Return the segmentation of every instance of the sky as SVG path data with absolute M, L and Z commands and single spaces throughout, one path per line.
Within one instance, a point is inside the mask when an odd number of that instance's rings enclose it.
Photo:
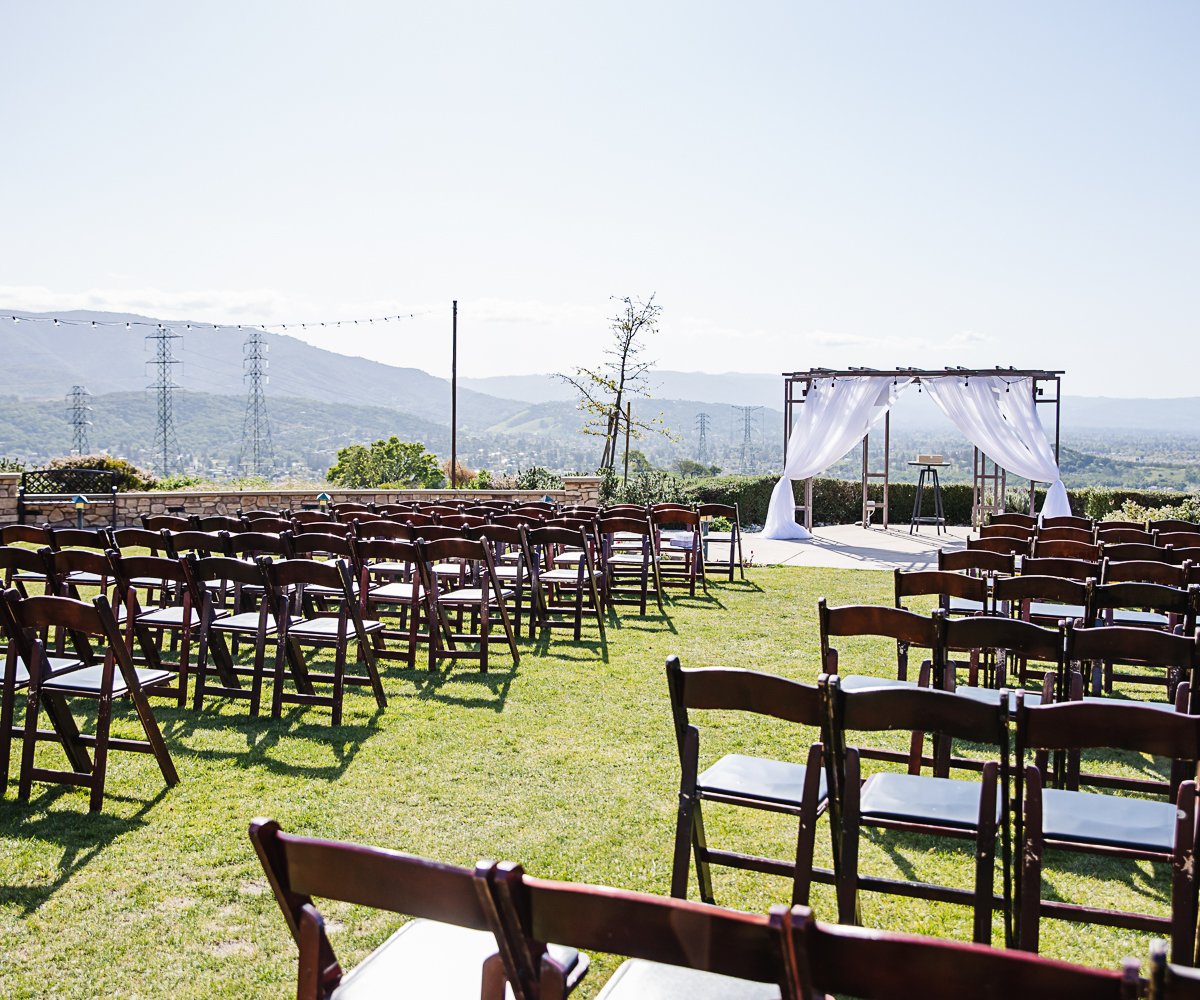
M 564 370 L 601 359 L 615 297 L 656 298 L 662 319 L 645 353 L 665 369 L 777 373 L 817 366 L 965 365 L 1064 368 L 1066 393 L 1120 396 L 1199 396 L 1200 230 L 1199 4 L 1186 0 L 1143 3 L 1072 0 L 683 3 L 224 2 L 185 5 L 114 2 L 103 4 L 0 4 L 0 143 L 0 309 L 135 311 L 166 319 L 289 324 L 288 332 L 341 352 L 448 374 L 451 300 L 459 300 L 459 373 L 475 376 Z M 294 324 L 400 314 L 410 318 L 361 331 Z

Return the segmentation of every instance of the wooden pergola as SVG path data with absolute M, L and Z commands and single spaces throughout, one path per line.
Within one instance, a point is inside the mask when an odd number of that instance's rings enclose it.
M 893 369 L 857 368 L 838 369 L 812 368 L 807 371 L 784 373 L 784 461 L 785 465 L 796 408 L 803 405 L 815 379 L 863 376 L 906 378 L 919 385 L 923 379 L 943 378 L 950 375 L 966 378 L 999 376 L 1013 380 L 1031 378 L 1034 403 L 1038 406 L 1054 406 L 1054 432 L 1053 441 L 1055 460 L 1059 461 L 1061 425 L 1061 377 L 1065 371 L 1005 368 L 998 366 L 994 368 L 973 369 L 954 367 L 939 369 L 897 368 Z M 881 469 L 872 470 L 869 451 L 870 433 L 862 440 L 862 522 L 865 527 L 877 506 L 881 508 L 883 528 L 887 528 L 889 516 L 888 503 L 891 410 L 883 420 L 883 461 Z M 1003 512 L 1007 473 L 975 446 L 973 460 L 972 524 L 978 526 L 985 514 Z M 805 483 L 803 504 L 796 504 L 796 512 L 804 511 L 804 527 L 812 530 L 813 481 L 810 477 Z M 869 487 L 874 481 L 882 484 L 882 501 L 878 503 L 869 498 Z M 1034 513 L 1034 482 L 1030 481 L 1030 513 Z

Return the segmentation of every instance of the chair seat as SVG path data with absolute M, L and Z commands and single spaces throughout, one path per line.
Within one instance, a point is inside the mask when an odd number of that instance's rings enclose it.
M 111 578 L 110 577 L 86 571 L 73 571 L 66 574 L 65 580 L 73 584 L 87 586 L 97 586 L 106 581 Z
M 1125 704 L 1134 705 L 1140 708 L 1149 708 L 1160 711 L 1172 713 L 1177 710 L 1172 702 L 1162 702 L 1126 701 L 1108 696 L 1086 695 L 1082 699 L 1086 701 L 1113 704 Z
M 212 624 L 213 629 L 220 631 L 255 633 L 259 630 L 260 614 L 256 611 L 251 612 L 244 612 L 216 619 Z M 265 627 L 268 634 L 275 632 L 275 624 L 273 616 L 269 616 Z M 303 620 L 298 616 L 289 616 L 289 622 L 294 623 Z
M 399 996 L 478 999 L 480 992 L 483 962 L 497 951 L 496 940 L 490 932 L 465 928 L 426 919 L 417 919 L 405 924 L 347 975 L 331 995 L 331 1000 L 377 1000 L 381 997 Z M 587 957 L 574 950 L 551 945 L 550 952 L 567 970 L 570 979 L 587 967 Z
M 103 664 L 97 664 L 79 668 L 42 682 L 42 689 L 63 693 L 77 692 L 87 694 L 99 694 L 102 684 Z M 144 688 L 173 678 L 173 674 L 167 670 L 137 668 L 136 673 L 139 685 Z M 126 694 L 129 689 L 120 670 L 114 669 L 112 694 L 118 696 Z
M 296 637 L 334 638 L 338 634 L 339 619 L 335 617 L 318 617 L 320 618 L 305 619 L 289 624 L 288 633 Z M 363 619 L 364 630 L 369 633 L 383 628 L 383 623 L 375 620 Z M 347 635 L 353 637 L 355 628 L 351 622 L 347 622 Z
M 456 562 L 449 562 L 447 563 L 437 563 L 432 566 L 432 571 L 435 576 L 446 578 L 457 578 L 463 575 L 464 569 L 464 565 Z
M 51 673 L 83 665 L 79 659 L 47 656 L 49 666 Z M 20 688 L 26 686 L 29 680 L 29 674 L 27 664 L 21 659 L 17 659 L 15 667 L 15 688 Z
M 1167 615 L 1150 611 L 1142 611 L 1127 609 L 1118 609 L 1113 612 L 1113 625 L 1121 626 L 1123 625 L 1143 627 L 1150 627 L 1164 629 L 1168 627 L 1170 623 Z
M 954 694 L 991 705 L 996 705 L 998 701 L 998 690 L 993 688 L 963 685 L 955 689 Z M 1041 704 L 1041 694 L 1031 691 L 1026 691 L 1024 695 L 1024 701 L 1027 706 L 1033 707 Z M 1016 709 L 1016 691 L 1008 689 L 1008 710 L 1013 713 Z
M 1172 803 L 1057 789 L 1044 789 L 1043 794 L 1043 832 L 1047 839 L 1076 843 L 1092 843 L 1165 852 L 1172 852 L 1177 809 Z
M 384 562 L 373 563 L 368 566 L 369 571 L 373 574 L 380 574 L 403 575 L 408 573 L 411 569 L 410 563 L 396 562 L 382 561 Z
M 539 578 L 542 582 L 563 584 L 561 583 L 568 583 L 573 584 L 579 581 L 580 577 L 578 569 L 574 568 L 568 569 L 564 568 L 550 570 L 540 573 Z
M 698 787 L 708 793 L 719 793 L 769 801 L 799 807 L 802 801 L 807 767 L 799 764 L 738 754 L 730 754 L 723 757 L 701 774 L 697 780 Z M 818 793 L 819 802 L 826 798 L 826 780 L 822 771 Z
M 368 601 L 411 601 L 415 595 L 418 599 L 424 595 L 423 588 L 418 584 L 399 582 L 394 582 L 380 585 L 369 590 L 368 595 Z
M 868 675 L 850 674 L 843 675 L 839 674 L 841 688 L 846 691 L 855 691 L 868 689 L 902 687 L 915 687 L 915 682 L 893 678 L 881 678 Z
M 339 587 L 333 587 L 314 584 L 306 584 L 304 588 L 305 594 L 314 596 L 325 597 L 335 597 L 339 598 L 343 597 L 343 590 Z M 351 583 L 352 589 L 352 593 L 357 594 L 359 590 L 359 584 L 355 581 Z
M 611 565 L 636 567 L 640 568 L 644 562 L 642 553 L 630 554 L 615 553 L 609 557 L 608 562 Z M 656 558 L 652 555 L 644 561 L 648 564 Z
M 683 996 L 691 1000 L 779 1000 L 781 995 L 778 985 L 741 980 L 705 971 L 635 959 L 630 959 L 620 966 L 597 996 L 597 1000 L 675 1000 Z
M 885 772 L 879 772 L 868 777 L 860 793 L 860 814 L 865 819 L 875 818 L 927 823 L 973 830 L 978 825 L 981 784 L 972 781 Z M 999 820 L 1001 807 L 997 794 L 996 811 Z
M 986 605 L 982 602 L 963 598 L 953 597 L 949 597 L 948 610 L 954 614 L 967 614 L 974 615 L 983 613 Z
M 137 621 L 148 626 L 169 627 L 182 627 L 184 623 L 183 606 L 168 606 L 153 609 L 145 612 L 138 616 Z M 200 622 L 200 613 L 193 608 L 190 612 L 190 623 L 194 626 L 198 626 Z M 217 618 L 224 617 L 228 613 L 221 609 L 214 609 Z
M 1067 605 L 1048 602 L 1034 601 L 1030 603 L 1029 614 L 1031 618 L 1070 619 L 1085 619 L 1087 613 L 1085 607 L 1078 605 Z
M 483 598 L 483 588 L 463 588 L 450 591 L 445 594 L 438 596 L 438 602 L 442 604 L 479 604 Z M 506 588 L 496 591 L 489 588 L 489 600 L 506 599 L 513 597 L 515 593 L 513 589 Z
M 495 567 L 496 577 L 501 580 L 520 582 L 524 581 L 526 574 L 524 567 L 510 566 L 506 565 L 502 566 L 499 565 Z

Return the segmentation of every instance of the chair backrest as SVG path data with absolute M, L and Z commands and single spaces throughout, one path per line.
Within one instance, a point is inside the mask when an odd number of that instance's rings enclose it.
M 372 521 L 384 519 L 384 515 L 366 510 L 353 510 L 339 513 L 339 520 L 343 522 L 357 522 Z
M 415 543 L 409 540 L 387 539 L 354 539 L 357 563 L 365 574 L 374 562 L 383 562 L 415 566 L 419 558 Z
M 289 544 L 291 557 L 306 559 L 315 556 L 329 556 L 354 561 L 354 548 L 348 536 L 313 532 L 284 536 Z
M 581 525 L 573 525 L 556 522 L 526 529 L 526 538 L 531 548 L 539 549 L 549 546 L 577 546 L 584 550 L 588 548 L 588 531 Z
M 989 525 L 1007 525 L 1023 527 L 1032 529 L 1037 526 L 1039 520 L 1035 516 L 1017 512 L 993 514 L 989 518 Z
M 642 535 L 648 535 L 650 531 L 650 521 L 644 516 L 640 517 L 616 515 L 610 515 L 606 513 L 600 519 L 598 523 L 598 531 L 604 535 L 610 535 L 618 533 L 626 533 Z
M 358 522 L 325 521 L 317 522 L 296 522 L 292 521 L 288 530 L 295 536 L 307 534 L 327 535 L 334 535 L 347 538 L 356 528 Z
M 19 545 L 30 545 L 39 547 L 50 546 L 51 528 L 47 525 L 8 524 L 0 528 L 0 545 L 8 546 Z
M 1147 530 L 1163 532 L 1186 532 L 1195 533 L 1200 532 L 1200 523 L 1171 518 L 1148 521 Z
M 251 557 L 264 554 L 283 556 L 288 554 L 286 543 L 282 535 L 262 532 L 242 532 L 238 534 L 227 534 L 227 552 L 232 555 Z
M 414 534 L 419 538 L 427 542 L 438 541 L 448 539 L 466 539 L 463 528 L 447 525 L 429 524 L 414 529 Z
M 983 538 L 996 537 L 1032 539 L 1035 528 L 1009 524 L 1000 524 L 992 523 L 979 528 L 979 537 Z
M 1113 526 L 1110 522 L 1103 522 L 1097 525 L 1096 539 L 1106 545 L 1106 552 L 1112 544 L 1153 544 L 1154 534 L 1138 527 Z
M 301 976 L 306 956 L 312 964 L 313 996 L 327 996 L 343 975 L 321 921 L 312 922 L 313 897 L 325 898 L 435 920 L 477 930 L 499 931 L 501 927 L 487 883 L 494 865 L 481 863 L 473 871 L 390 850 L 286 834 L 274 820 L 254 819 L 248 832 L 284 917 L 301 950 Z M 302 926 L 310 933 L 316 932 L 315 954 L 305 955 Z M 509 953 L 502 932 L 497 941 L 503 955 Z M 517 982 L 517 998 L 525 996 Z
M 733 505 L 718 503 L 704 503 L 698 505 L 696 509 L 702 518 L 724 517 L 730 520 L 732 526 L 740 523 L 740 512 L 739 505 Z
M 1027 555 L 1030 549 L 1031 542 L 1028 538 L 1009 536 L 1005 535 L 973 539 L 967 539 L 966 548 L 973 551 L 982 551 L 1023 556 Z
M 1001 650 L 1026 659 L 1057 664 L 1062 660 L 1064 640 L 1062 630 L 1042 627 L 1031 623 L 1010 618 L 989 616 L 974 616 L 958 618 L 937 616 L 937 643 L 935 655 L 943 660 L 950 652 L 970 650 Z
M 12 624 L 18 629 L 40 634 L 49 629 L 63 629 L 75 634 L 102 640 L 107 650 L 106 655 L 112 656 L 125 667 L 132 669 L 128 648 L 125 644 L 115 620 L 111 606 L 104 595 L 98 595 L 90 603 L 63 596 L 33 596 L 23 599 L 12 589 L 4 594 Z M 90 658 L 90 650 L 83 650 L 85 659 Z
M 1100 558 L 1102 545 L 1078 541 L 1060 540 L 1050 540 L 1044 541 L 1039 537 L 1035 537 L 1031 554 L 1036 558 L 1058 558 L 1096 561 Z
M 943 599 L 952 597 L 976 602 L 985 607 L 988 600 L 988 589 L 986 581 L 980 577 L 938 570 L 906 571 L 897 569 L 894 573 L 895 606 L 902 609 L 904 598 L 916 596 L 936 596 Z
M 1186 588 L 1188 580 L 1188 573 L 1185 566 L 1165 562 L 1144 560 L 1115 561 L 1106 555 L 1102 562 L 1100 582 L 1104 584 L 1126 581 L 1137 581 L 1158 584 L 1171 587 Z
M 1043 529 L 1051 528 L 1068 527 L 1083 529 L 1090 532 L 1094 527 L 1094 521 L 1090 518 L 1071 515 L 1064 515 L 1055 517 L 1045 517 L 1041 519 L 1039 527 Z
M 372 505 L 349 501 L 341 501 L 331 504 L 332 511 L 339 515 L 351 512 L 370 512 L 377 511 L 381 508 Z M 381 506 L 402 506 L 397 504 L 389 504 Z M 321 514 L 320 510 L 313 513 Z
M 243 531 L 250 533 L 265 533 L 278 534 L 292 529 L 293 523 L 291 519 L 275 516 L 258 516 L 253 519 L 243 516 Z
M 1015 571 L 1015 555 L 1011 553 L 1003 553 L 974 549 L 964 549 L 958 550 L 938 549 L 938 570 L 945 572 L 971 573 L 978 575 L 1013 575 Z
M 194 516 L 192 520 L 192 527 L 196 530 L 211 532 L 225 531 L 232 533 L 237 533 L 244 530 L 245 526 L 239 518 L 228 515 L 210 515 L 208 516 Z
M 713 973 L 737 979 L 778 985 L 787 997 L 788 979 L 782 934 L 776 919 L 690 901 L 611 888 L 538 879 L 525 875 L 518 864 L 500 863 L 493 873 L 497 908 L 512 937 L 516 965 L 535 993 L 548 941 L 585 950 L 604 952 Z
M 1147 530 L 1147 522 L 1144 520 L 1125 520 L 1117 519 L 1109 520 L 1096 521 L 1096 528 L 1097 532 L 1102 533 L 1113 530 L 1133 529 L 1134 530 Z
M 1046 542 L 1055 541 L 1072 541 L 1091 545 L 1097 541 L 1093 530 L 1075 527 L 1064 526 L 1062 527 L 1045 527 L 1037 529 L 1035 536 L 1038 541 Z
M 184 561 L 194 604 L 199 605 L 203 599 L 204 583 L 219 582 L 256 586 L 262 586 L 265 580 L 261 569 L 257 563 L 227 556 L 211 556 L 198 558 L 194 553 L 187 553 Z
M 116 581 L 119 593 L 123 596 L 127 594 L 134 580 L 151 580 L 172 582 L 179 584 L 186 583 L 186 573 L 180 560 L 154 555 L 125 555 L 113 550 L 109 555 L 113 575 Z
M 112 578 L 112 571 L 110 561 L 106 551 L 100 551 L 92 549 L 69 548 L 57 551 L 42 550 L 48 561 L 47 565 L 54 577 L 60 580 L 70 573 L 84 573 L 93 574 L 101 578 Z
M 1195 610 L 1196 595 L 1184 588 L 1150 582 L 1134 581 L 1122 581 L 1096 585 L 1093 589 L 1093 606 L 1094 610 L 1131 609 L 1154 611 L 1164 614 L 1187 615 Z
M 315 510 L 300 510 L 292 513 L 291 518 L 293 522 L 305 524 L 310 523 L 320 523 L 322 524 L 337 521 L 332 513 Z
M 1177 712 L 1167 712 L 1145 705 L 1115 700 L 1064 701 L 1047 705 L 1029 706 L 1019 697 L 1017 715 L 1017 740 L 1019 752 L 1034 750 L 1055 751 L 1105 748 L 1154 755 L 1174 760 L 1193 761 L 1200 757 L 1200 716 Z
M 1179 668 L 1186 677 L 1200 665 L 1200 639 L 1195 634 L 1182 635 L 1164 631 L 1124 626 L 1106 626 L 1090 628 L 1079 628 L 1068 622 L 1065 638 L 1065 657 L 1070 662 L 1097 660 L 1110 660 L 1119 662 Z
M 118 550 L 125 551 L 136 548 L 148 548 L 153 555 L 165 550 L 165 543 L 160 532 L 138 527 L 124 527 L 111 530 L 112 540 Z
M 169 530 L 174 531 L 184 531 L 195 530 L 192 518 L 181 515 L 155 514 L 153 515 L 142 515 L 140 519 L 143 528 L 153 531 Z
M 675 526 L 692 529 L 698 532 L 701 520 L 700 515 L 693 509 L 684 507 L 680 505 L 654 507 L 651 512 L 651 521 L 656 528 Z
M 848 995 L 873 1000 L 906 1000 L 918 996 L 925 1000 L 960 1000 L 965 997 L 992 1000 L 1134 1000 L 1139 996 L 1139 966 L 1128 959 L 1120 972 L 1073 965 L 1021 951 L 995 949 L 990 946 L 878 931 L 852 926 L 818 923 L 807 907 L 796 906 L 789 915 L 791 967 L 795 970 L 795 995 L 807 998 L 831 994 Z
M 864 688 L 848 691 L 842 688 L 838 675 L 821 674 L 817 684 L 826 700 L 826 719 L 839 734 L 838 739 L 843 741 L 847 732 L 918 731 L 934 731 L 950 737 L 1008 749 L 1007 700 L 995 691 L 995 702 L 960 697 L 950 692 L 916 686 Z
M 1160 530 L 1155 532 L 1155 544 L 1159 546 L 1170 546 L 1175 549 L 1192 548 L 1200 547 L 1200 532 L 1190 531 L 1165 532 Z
M 415 537 L 414 527 L 408 524 L 390 520 L 381 520 L 368 522 L 355 522 L 353 526 L 353 534 L 360 539 L 388 539 L 410 541 Z
M 103 551 L 110 547 L 111 541 L 107 531 L 97 531 L 89 529 L 65 528 L 51 528 L 49 533 L 50 537 L 49 547 L 56 550 L 71 548 L 76 549 L 87 549 Z
M 1101 566 L 1098 560 L 1056 557 L 1024 558 L 1021 563 L 1021 576 L 1047 576 L 1080 581 L 1100 578 Z
M 512 513 L 497 514 L 492 519 L 492 523 L 515 527 L 526 525 L 530 526 L 538 524 L 542 522 L 543 518 L 542 514 L 512 512 Z
M 1144 561 L 1177 562 L 1174 551 L 1170 548 L 1156 546 L 1152 544 L 1141 542 L 1115 542 L 1110 544 L 1105 540 L 1103 552 L 1105 557 L 1115 562 L 1134 561 Z
M 1016 577 L 998 578 L 993 585 L 993 596 L 998 605 L 1003 602 L 1042 601 L 1090 608 L 1093 583 L 1091 579 L 1083 581 L 1057 576 L 1023 574 Z
M 0 572 L 6 580 L 14 573 L 19 573 L 47 577 L 48 567 L 45 557 L 42 553 L 47 547 L 38 550 L 12 545 L 0 546 Z
M 203 556 L 219 554 L 224 555 L 230 554 L 228 541 L 229 537 L 228 533 L 206 532 L 191 530 L 176 531 L 169 529 L 162 529 L 162 535 L 166 552 L 171 557 L 178 558 L 190 552 Z
M 344 608 L 353 602 L 351 582 L 353 578 L 346 560 L 341 558 L 335 563 L 328 563 L 306 558 L 295 558 L 275 560 L 266 555 L 258 560 L 270 588 L 278 599 L 288 588 L 295 587 L 302 589 L 309 585 L 342 592 Z
M 666 674 L 677 738 L 681 745 L 689 722 L 688 709 L 743 711 L 819 728 L 822 720 L 820 695 L 816 688 L 781 676 L 739 668 L 682 668 L 678 656 L 670 656 L 666 662 Z
M 829 673 L 836 673 L 838 652 L 829 641 L 834 636 L 874 636 L 892 639 L 904 645 L 932 649 L 936 642 L 936 627 L 933 617 L 919 615 L 903 609 L 878 605 L 856 605 L 830 608 L 823 597 L 818 603 L 822 665 L 822 671 Z
M 452 514 L 438 514 L 436 523 L 440 525 L 458 528 L 478 527 L 487 524 L 488 518 L 484 516 L 480 516 L 457 512 Z
M 492 524 L 488 523 L 476 526 L 466 526 L 464 535 L 469 538 L 485 540 L 495 548 L 497 545 L 518 547 L 523 553 L 524 549 L 524 538 L 521 527 Z

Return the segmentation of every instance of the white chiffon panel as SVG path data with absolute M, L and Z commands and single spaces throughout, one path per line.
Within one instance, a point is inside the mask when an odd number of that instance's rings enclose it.
M 972 377 L 950 376 L 922 379 L 922 384 L 936 404 L 971 442 L 1005 469 L 1021 477 L 1050 485 L 1041 513 L 1042 517 L 1065 516 L 1071 513 L 1068 498 L 1052 448 L 1038 417 L 1031 378 L 1010 380 L 1001 375 Z
M 913 381 L 908 377 L 886 376 L 853 376 L 847 377 L 814 379 L 791 431 L 783 474 L 773 490 L 762 537 L 773 539 L 809 539 L 812 535 L 795 520 L 795 503 L 792 482 L 798 480 L 805 480 L 826 470 L 858 443 L 887 412 L 900 392 Z

